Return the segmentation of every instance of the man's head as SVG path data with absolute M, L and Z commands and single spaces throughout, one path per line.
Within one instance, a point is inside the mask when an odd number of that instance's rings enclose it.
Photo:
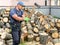
M 18 9 L 23 9 L 24 6 L 25 8 L 24 2 L 18 2 L 17 5 Z

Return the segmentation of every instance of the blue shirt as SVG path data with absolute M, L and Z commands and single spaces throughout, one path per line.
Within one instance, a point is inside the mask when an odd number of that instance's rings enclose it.
M 22 17 L 23 13 L 23 10 L 19 10 L 19 11 L 15 8 L 13 9 L 11 9 L 10 12 L 10 21 L 11 23 L 15 23 L 19 22 L 12 17 L 15 13 L 16 14 L 20 17 Z

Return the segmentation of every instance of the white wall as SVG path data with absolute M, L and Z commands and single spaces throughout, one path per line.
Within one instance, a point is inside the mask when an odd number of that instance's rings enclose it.
M 24 5 L 34 5 L 35 2 L 39 4 L 40 5 L 44 5 L 44 3 L 45 5 L 44 0 L 0 0 L 0 6 L 15 6 L 16 5 L 18 1 L 22 1 L 26 4 Z
M 11 5 L 11 1 L 10 3 L 11 0 L 0 0 L 0 6 L 10 6 Z

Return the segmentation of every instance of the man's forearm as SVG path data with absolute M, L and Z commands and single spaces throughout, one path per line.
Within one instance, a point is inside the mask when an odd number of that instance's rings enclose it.
M 20 17 L 15 14 L 16 15 L 11 16 L 16 20 L 19 21 L 23 21 L 24 19 L 24 17 Z
M 18 22 L 19 21 L 23 21 L 25 19 L 22 17 L 17 17 Z

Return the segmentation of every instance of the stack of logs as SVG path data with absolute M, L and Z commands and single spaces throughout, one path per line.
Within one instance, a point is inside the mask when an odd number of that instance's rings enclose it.
M 30 18 L 31 19 L 27 24 L 24 20 L 21 24 L 22 36 L 21 38 L 24 39 L 27 35 L 28 41 L 33 41 L 34 40 L 41 43 L 41 44 L 46 45 L 60 45 L 60 19 L 54 18 L 53 16 L 49 15 L 44 15 L 39 12 L 36 12 L 33 14 L 32 15 Z M 24 41 L 23 39 L 22 41 Z
M 4 28 L 0 28 L 0 45 L 12 45 L 13 43 L 12 36 L 10 30 L 8 28 L 2 29 Z
M 13 45 L 13 42 L 11 32 L 10 26 L 9 21 L 10 23 L 9 18 L 9 13 L 10 9 L 0 9 L 0 45 Z
M 26 40 L 30 41 L 34 41 L 34 40 L 38 42 L 40 42 L 40 44 L 47 45 L 60 45 L 60 19 L 54 18 L 53 16 L 49 15 L 44 15 L 37 11 L 35 11 L 31 12 L 33 11 L 28 12 L 27 10 L 27 14 L 25 11 L 27 17 L 31 17 L 30 18 L 31 20 L 27 23 L 24 21 L 22 21 L 21 26 L 21 30 L 22 32 L 21 37 L 21 41 L 24 42 L 24 39 L 27 38 Z M 0 13 L 0 38 L 1 36 L 0 41 L 1 39 L 0 44 L 2 45 L 6 45 L 4 44 L 11 45 L 12 45 L 12 37 L 10 33 L 10 26 L 9 21 L 10 23 L 9 18 L 9 13 L 10 9 L 2 9 L 2 11 Z M 30 16 L 28 16 L 28 15 L 29 15 Z

